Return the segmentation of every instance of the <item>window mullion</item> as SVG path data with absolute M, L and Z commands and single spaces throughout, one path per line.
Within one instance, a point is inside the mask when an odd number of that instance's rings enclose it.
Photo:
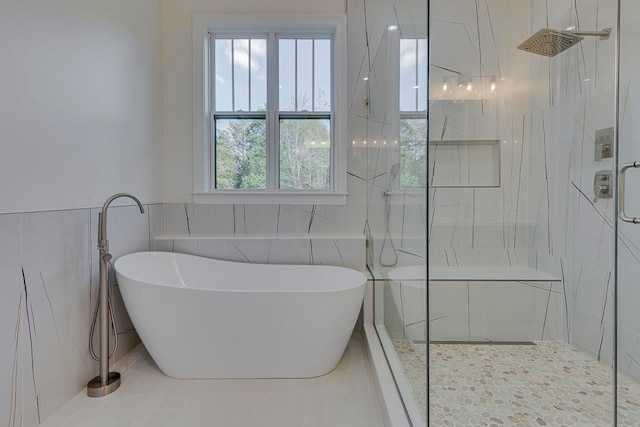
M 316 39 L 312 40 L 312 59 L 311 74 L 312 78 L 311 93 L 312 100 L 311 109 L 313 111 L 315 111 L 315 47 Z
M 294 46 L 294 67 L 295 65 L 294 80 L 295 84 L 294 85 L 294 110 L 298 112 L 298 39 L 295 39 Z
M 216 189 L 216 177 L 217 171 L 216 162 L 217 164 L 216 155 L 216 140 L 215 117 L 215 113 L 211 111 L 208 118 L 209 122 L 209 136 L 208 157 L 209 166 L 211 173 L 207 176 L 209 176 L 209 189 Z
M 209 88 L 208 117 L 208 144 L 205 143 L 205 147 L 204 152 L 206 157 L 206 163 L 204 167 L 206 171 L 207 181 L 205 185 L 206 190 L 216 189 L 216 174 L 215 145 L 214 112 L 216 107 L 215 102 L 215 78 L 213 79 L 208 79 Z M 215 76 L 215 56 L 216 52 L 215 47 L 215 39 L 211 33 L 209 33 L 209 75 Z
M 277 46 L 275 33 L 269 33 L 267 48 L 267 190 L 276 190 L 278 187 L 279 166 L 278 161 L 278 117 L 277 113 L 278 93 L 278 71 L 277 62 L 278 58 L 277 51 Z
M 415 82 L 414 86 L 415 96 L 415 110 L 419 110 L 419 53 L 419 46 L 418 39 L 416 39 L 415 42 Z
M 252 96 L 251 89 L 251 77 L 252 69 L 251 65 L 252 61 L 251 52 L 252 39 L 250 37 L 248 40 L 248 72 L 247 76 L 248 84 L 248 109 L 249 111 L 253 111 L 252 107 L 252 103 L 251 96 Z
M 235 52 L 235 39 L 231 39 L 231 84 L 232 106 L 232 111 L 235 111 L 235 60 L 234 56 Z
M 209 74 L 215 76 L 216 63 L 215 62 L 215 52 L 216 54 L 215 45 L 215 39 L 211 33 L 209 33 Z M 209 112 L 215 111 L 215 78 L 209 80 L 209 102 L 208 104 L 209 108 Z

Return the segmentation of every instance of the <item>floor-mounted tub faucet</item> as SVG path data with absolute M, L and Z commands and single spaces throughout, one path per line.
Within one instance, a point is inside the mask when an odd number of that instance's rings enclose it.
M 141 214 L 145 213 L 144 208 L 140 200 L 132 195 L 124 193 L 119 193 L 112 196 L 106 200 L 99 215 L 98 247 L 100 254 L 100 282 L 99 286 L 100 310 L 100 349 L 99 354 L 100 370 L 100 374 L 92 379 L 87 386 L 87 395 L 90 397 L 100 397 L 108 395 L 119 388 L 120 384 L 120 374 L 116 372 L 109 372 L 109 308 L 108 263 L 112 257 L 109 252 L 109 244 L 107 236 L 107 214 L 109 205 L 116 199 L 125 197 L 133 200 L 137 203 Z

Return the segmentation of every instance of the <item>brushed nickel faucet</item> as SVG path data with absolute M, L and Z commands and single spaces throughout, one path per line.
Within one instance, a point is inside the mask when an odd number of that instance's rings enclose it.
M 99 354 L 100 370 L 100 374 L 92 379 L 87 386 L 87 395 L 90 397 L 100 397 L 108 395 L 119 388 L 121 381 L 119 372 L 109 372 L 109 299 L 108 268 L 107 264 L 111 260 L 112 256 L 109 252 L 109 242 L 107 236 L 107 214 L 109 205 L 115 200 L 123 197 L 132 199 L 137 203 L 141 214 L 145 213 L 144 207 L 138 198 L 126 193 L 118 193 L 108 198 L 104 204 L 99 214 L 98 247 L 100 255 L 100 281 L 99 285 L 100 311 L 100 349 Z

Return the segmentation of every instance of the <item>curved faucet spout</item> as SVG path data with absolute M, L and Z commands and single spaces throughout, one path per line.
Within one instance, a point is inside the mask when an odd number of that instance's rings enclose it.
M 144 207 L 139 199 L 132 195 L 127 193 L 118 193 L 108 198 L 104 204 L 101 213 L 99 214 L 99 218 L 98 247 L 102 250 L 106 252 L 108 250 L 107 235 L 107 213 L 109 205 L 115 200 L 119 198 L 129 198 L 135 201 L 140 209 L 140 213 L 143 214 L 145 213 Z

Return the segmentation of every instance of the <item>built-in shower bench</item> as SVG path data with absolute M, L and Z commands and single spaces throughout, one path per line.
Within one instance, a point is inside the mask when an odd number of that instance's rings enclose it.
M 467 282 L 471 281 L 494 282 L 556 282 L 561 281 L 561 279 L 536 269 L 530 267 L 520 266 L 434 266 L 429 268 L 429 281 L 448 281 Z M 389 272 L 389 279 L 396 281 L 424 280 L 425 274 L 425 266 L 407 266 L 396 268 Z
M 563 338 L 564 306 L 562 280 L 551 274 L 526 266 L 486 266 L 433 266 L 429 268 L 429 284 L 427 293 L 425 266 L 409 266 L 395 268 L 387 273 L 389 281 L 378 286 L 378 293 L 384 295 L 383 303 L 378 303 L 378 312 L 383 312 L 385 325 L 400 336 L 413 340 L 424 340 L 426 332 L 426 318 L 430 319 L 429 335 L 431 340 L 448 342 L 453 341 L 471 342 L 476 341 L 525 342 L 541 340 L 555 340 Z M 429 298 L 427 310 L 427 294 Z

